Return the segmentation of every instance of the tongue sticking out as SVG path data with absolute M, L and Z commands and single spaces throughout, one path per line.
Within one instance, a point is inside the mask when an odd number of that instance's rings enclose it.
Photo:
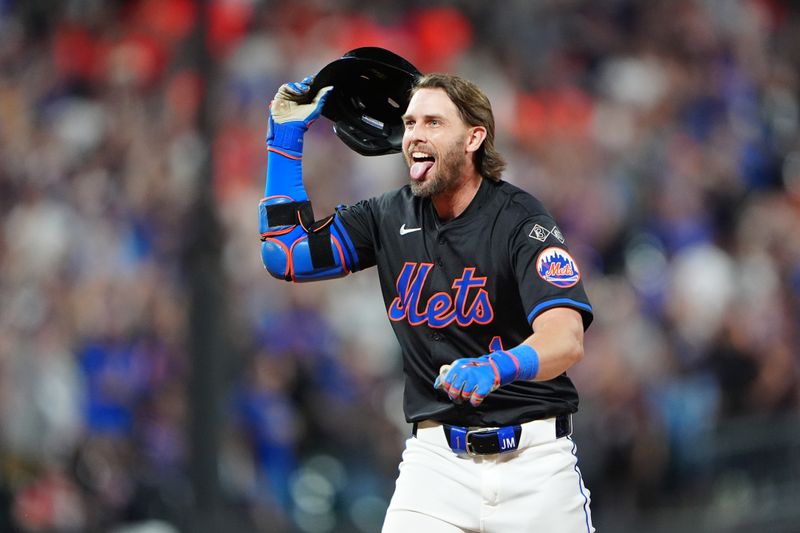
M 411 179 L 417 181 L 422 179 L 428 171 L 433 165 L 432 161 L 415 162 L 410 168 L 410 175 Z

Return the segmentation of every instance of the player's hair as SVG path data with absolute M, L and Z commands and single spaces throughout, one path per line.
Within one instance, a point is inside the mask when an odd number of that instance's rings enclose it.
M 483 177 L 499 182 L 502 172 L 506 166 L 506 162 L 496 150 L 494 145 L 495 133 L 495 125 L 493 113 L 489 99 L 477 85 L 470 81 L 455 75 L 440 73 L 432 73 L 420 77 L 411 89 L 411 96 L 420 89 L 427 88 L 438 88 L 443 89 L 459 111 L 461 119 L 469 126 L 483 126 L 486 130 L 486 137 L 475 154 L 475 165 L 478 171 Z

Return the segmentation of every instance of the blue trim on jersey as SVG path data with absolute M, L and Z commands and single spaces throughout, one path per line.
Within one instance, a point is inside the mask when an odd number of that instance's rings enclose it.
M 349 269 L 350 271 L 354 271 L 358 269 L 359 262 L 355 248 L 348 234 L 338 216 L 336 215 L 333 222 L 335 228 L 341 237 L 340 241 L 344 244 L 345 251 L 348 257 Z
M 573 307 L 592 313 L 593 311 L 592 306 L 569 298 L 557 298 L 559 299 L 549 300 L 538 305 L 529 313 L 528 318 L 529 324 L 541 312 L 552 307 Z
M 591 523 L 588 509 L 589 503 L 589 499 L 584 490 L 585 486 L 583 482 L 582 475 L 578 467 L 578 459 L 576 451 L 577 447 L 576 443 L 572 439 L 570 436 L 565 437 L 572 443 L 572 454 L 575 458 L 575 462 L 574 469 L 578 476 L 578 484 L 580 493 L 584 499 L 584 503 L 583 507 L 585 518 L 586 529 L 587 533 L 592 533 L 595 531 Z

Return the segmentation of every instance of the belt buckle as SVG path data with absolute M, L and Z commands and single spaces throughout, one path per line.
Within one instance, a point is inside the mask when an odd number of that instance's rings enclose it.
M 471 429 L 466 432 L 465 439 L 465 447 L 466 453 L 470 456 L 474 457 L 480 455 L 480 453 L 474 451 L 471 441 L 470 436 L 473 434 L 496 432 L 499 428 L 495 427 L 481 427 L 479 428 Z

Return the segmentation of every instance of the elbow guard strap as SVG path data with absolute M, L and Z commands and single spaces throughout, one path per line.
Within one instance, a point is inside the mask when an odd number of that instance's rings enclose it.
M 310 281 L 340 277 L 350 273 L 350 267 L 344 253 L 340 231 L 333 223 L 335 214 L 319 221 L 314 221 L 313 211 L 309 201 L 297 202 L 287 196 L 271 196 L 261 200 L 259 208 L 262 249 L 262 261 L 269 272 L 275 277 L 289 281 Z

